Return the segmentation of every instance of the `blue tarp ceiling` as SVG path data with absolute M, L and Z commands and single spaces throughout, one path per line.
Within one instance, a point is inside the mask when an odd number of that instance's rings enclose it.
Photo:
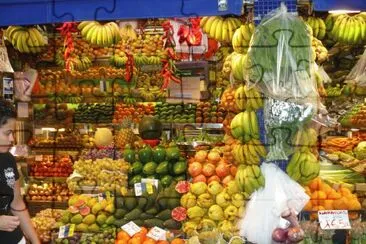
M 357 10 L 366 11 L 366 0 L 313 0 L 314 6 L 314 10 L 319 11 L 340 10 Z
M 0 0 L 0 26 L 15 25 L 23 25 L 38 24 L 55 23 L 71 21 L 94 20 L 92 19 L 103 20 L 126 19 L 153 18 L 174 17 L 188 17 L 196 15 L 204 16 L 205 15 L 220 15 L 235 14 L 240 15 L 242 7 L 242 0 L 227 0 L 228 4 L 228 11 L 218 11 L 218 0 Z

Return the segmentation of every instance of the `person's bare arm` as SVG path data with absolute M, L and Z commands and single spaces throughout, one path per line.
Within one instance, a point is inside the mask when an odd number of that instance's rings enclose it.
M 38 237 L 30 218 L 28 211 L 21 195 L 19 180 L 18 179 L 15 183 L 14 188 L 14 198 L 10 206 L 11 206 L 11 210 L 13 214 L 19 218 L 20 222 L 20 226 L 26 236 L 31 242 L 33 244 L 39 244 L 41 243 Z

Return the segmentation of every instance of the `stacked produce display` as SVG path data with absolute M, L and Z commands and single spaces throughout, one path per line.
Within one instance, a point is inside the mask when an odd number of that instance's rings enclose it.
M 9 26 L 3 31 L 11 62 L 17 61 L 37 70 L 38 78 L 33 86 L 30 106 L 33 129 L 28 142 L 32 156 L 27 162 L 26 176 L 30 178 L 25 190 L 25 199 L 34 217 L 32 220 L 43 242 L 62 243 L 170 244 L 195 243 L 243 243 L 268 237 L 281 243 L 304 238 L 322 244 L 327 233 L 318 230 L 318 210 L 347 210 L 352 226 L 362 227 L 365 207 L 366 161 L 365 106 L 366 82 L 364 75 L 366 68 L 366 13 L 344 14 L 307 13 L 299 17 L 289 14 L 282 6 L 255 24 L 251 14 L 246 13 L 242 16 L 203 16 L 196 20 L 199 32 L 208 38 L 207 53 L 201 55 L 205 65 L 205 72 L 195 78 L 193 70 L 178 70 L 179 59 L 172 43 L 171 19 L 136 21 L 137 26 L 121 21 L 85 21 L 75 24 L 75 32 L 70 32 L 68 40 L 51 26 L 44 28 L 33 26 Z M 283 229 L 259 223 L 265 217 L 269 219 L 273 213 L 268 212 L 276 202 L 295 200 L 301 219 L 292 212 L 283 219 L 290 219 L 290 227 Z M 190 82 L 190 75 L 200 82 L 200 97 L 206 99 L 190 99 L 194 91 L 185 88 L 182 82 Z M 173 89 L 168 82 L 180 85 L 182 100 L 170 97 Z M 75 228 L 73 236 L 60 237 L 58 233 L 61 226 Z M 166 231 L 158 238 L 150 236 L 156 227 Z M 126 228 L 132 221 L 135 226 L 133 235 Z M 287 211 L 282 204 L 278 209 L 277 217 Z M 351 235 L 362 236 L 352 230 Z

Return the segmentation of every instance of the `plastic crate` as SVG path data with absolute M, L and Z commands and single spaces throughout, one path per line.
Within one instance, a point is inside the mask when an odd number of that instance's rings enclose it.
M 266 132 L 265 128 L 264 117 L 264 110 L 262 109 L 258 109 L 256 112 L 257 117 L 259 125 L 260 139 L 260 140 L 265 146 L 267 143 Z
M 297 11 L 297 1 L 295 0 L 254 0 L 254 19 L 256 24 L 259 24 L 263 17 L 273 10 L 279 7 L 280 7 L 281 2 L 284 2 L 287 8 L 288 12 L 292 13 L 296 13 Z

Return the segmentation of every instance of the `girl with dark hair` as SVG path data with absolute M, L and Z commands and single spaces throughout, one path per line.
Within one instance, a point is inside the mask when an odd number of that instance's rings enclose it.
M 14 134 L 16 118 L 16 114 L 12 104 L 4 100 L 0 100 L 0 243 L 5 244 L 21 244 L 26 243 L 23 233 L 32 244 L 37 244 L 41 243 L 33 226 L 26 206 L 21 195 L 19 179 L 19 175 L 17 170 L 15 158 L 10 154 L 9 149 L 13 146 L 14 140 Z

